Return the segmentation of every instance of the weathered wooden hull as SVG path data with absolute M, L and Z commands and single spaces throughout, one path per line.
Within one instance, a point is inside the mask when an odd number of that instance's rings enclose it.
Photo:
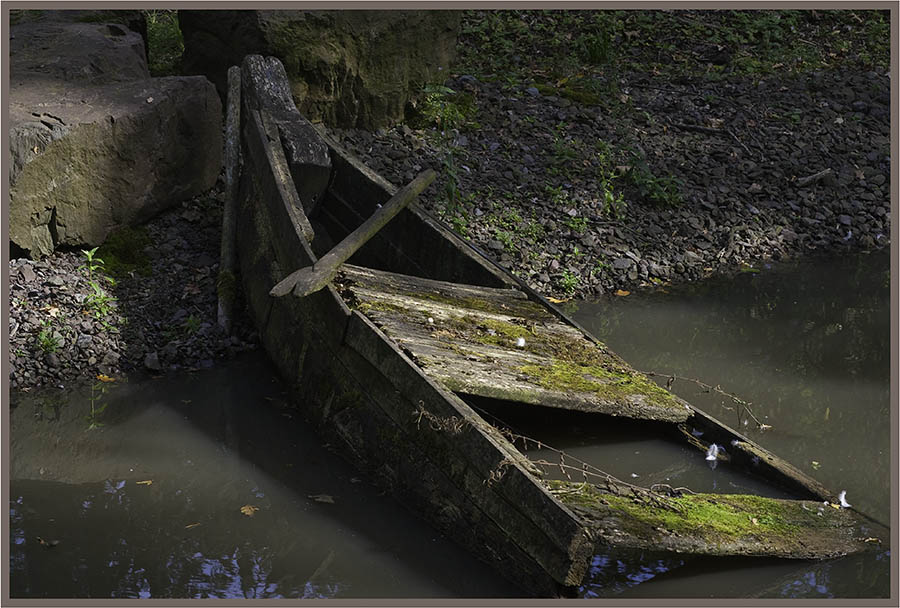
M 328 185 L 320 199 L 310 187 L 299 195 L 293 181 L 305 179 L 302 163 L 284 156 L 282 123 L 292 117 L 280 107 L 277 120 L 266 110 L 266 92 L 257 90 L 260 78 L 273 78 L 271 67 L 258 58 L 244 62 L 241 142 L 243 162 L 237 213 L 237 245 L 244 296 L 266 351 L 292 389 L 297 404 L 347 458 L 406 505 L 526 591 L 543 597 L 565 593 L 582 581 L 597 542 L 616 543 L 599 525 L 603 502 L 573 504 L 542 478 L 539 470 L 496 429 L 486 422 L 456 393 L 487 395 L 483 379 L 454 385 L 453 363 L 426 331 L 432 314 L 454 319 L 480 314 L 505 323 L 536 315 L 544 317 L 544 335 L 532 326 L 527 351 L 492 338 L 485 356 L 508 360 L 511 374 L 528 368 L 528 361 L 556 361 L 558 347 L 546 335 L 578 342 L 577 352 L 614 357 L 559 310 L 413 204 L 364 246 L 337 280 L 309 296 L 270 297 L 270 289 L 294 270 L 312 265 L 332 243 L 354 229 L 397 190 L 322 135 L 330 156 Z M 590 382 L 578 380 L 586 410 L 611 415 L 631 408 L 636 416 L 683 426 L 691 438 L 690 427 L 702 428 L 713 441 L 734 446 L 738 463 L 743 454 L 751 469 L 818 500 L 835 500 L 829 491 L 753 443 L 672 395 L 661 408 L 643 399 L 600 391 Z M 382 283 L 398 288 L 404 281 L 425 282 L 435 297 L 431 303 L 418 300 L 422 315 L 411 330 L 407 310 L 392 300 L 392 289 L 372 289 L 373 282 L 381 275 L 393 277 Z M 554 398 L 553 391 L 524 391 L 515 377 L 502 397 L 527 393 L 532 403 Z M 465 296 L 468 288 L 501 298 L 502 315 Z M 592 373 L 601 374 L 610 362 L 598 358 Z M 320 164 L 309 169 L 315 181 L 323 183 Z M 839 550 L 819 552 L 823 556 L 859 548 L 845 543 Z M 690 542 L 681 542 L 676 549 L 690 553 Z M 652 397 L 662 388 L 640 388 Z M 708 544 L 695 544 L 698 553 L 708 552 Z M 316 209 L 308 222 L 303 209 Z M 406 332 L 402 340 L 385 332 Z M 471 349 L 481 348 L 468 333 Z

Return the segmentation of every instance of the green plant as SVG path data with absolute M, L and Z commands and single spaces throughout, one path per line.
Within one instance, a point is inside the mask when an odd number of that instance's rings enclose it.
M 93 249 L 87 250 L 80 250 L 86 259 L 86 263 L 80 266 L 79 269 L 86 269 L 88 272 L 88 278 L 90 282 L 94 277 L 94 273 L 100 271 L 103 267 L 104 261 L 95 255 L 100 247 L 94 247 Z
M 455 214 L 450 217 L 450 223 L 456 233 L 462 236 L 468 236 L 468 221 L 467 217 L 461 214 Z
M 602 177 L 600 184 L 601 188 L 600 193 L 600 211 L 602 215 L 615 219 L 623 219 L 627 205 L 622 194 L 614 191 L 612 185 L 612 181 L 614 177 Z
M 118 300 L 115 297 L 108 295 L 96 281 L 89 281 L 89 284 L 92 289 L 92 293 L 85 298 L 85 303 L 90 310 L 95 318 L 101 319 L 109 314 L 112 308 L 112 303 Z
M 566 221 L 566 225 L 572 230 L 578 233 L 582 233 L 586 230 L 588 221 L 586 217 L 572 217 Z
M 58 338 L 54 335 L 55 331 L 52 325 L 52 322 L 49 318 L 41 322 L 42 329 L 39 332 L 37 337 L 40 350 L 45 353 L 52 353 L 58 350 L 60 343 Z
M 513 241 L 512 235 L 508 231 L 497 230 L 495 233 L 495 238 L 503 244 L 505 250 L 511 252 L 517 250 L 517 248 Z
M 568 270 L 564 270 L 561 277 L 558 281 L 560 288 L 568 295 L 573 295 L 579 284 L 579 280 L 578 276 Z
M 626 172 L 624 176 L 627 181 L 637 188 L 642 197 L 655 205 L 664 206 L 673 206 L 681 203 L 680 181 L 671 175 L 660 177 L 654 175 L 648 167 L 644 160 L 634 155 L 632 164 Z
M 98 405 L 97 403 L 101 397 L 105 394 L 108 388 L 106 382 L 100 381 L 92 384 L 91 389 L 91 394 L 89 398 L 90 408 L 90 413 L 85 416 L 85 420 L 89 423 L 88 430 L 92 430 L 104 426 L 100 419 L 102 415 L 108 407 L 108 402 Z
M 459 93 L 449 87 L 442 85 L 428 84 L 423 89 L 422 98 L 418 105 L 419 112 L 426 123 L 431 124 L 442 130 L 458 128 L 469 125 L 476 126 L 473 120 L 477 110 L 473 96 L 467 93 Z
M 183 36 L 180 29 L 176 10 L 166 9 L 153 9 L 144 11 L 147 27 L 148 65 L 151 75 L 156 76 L 176 75 L 184 50 Z
M 192 314 L 186 318 L 182 324 L 182 326 L 188 335 L 192 335 L 198 332 L 200 328 L 201 324 L 201 320 Z
M 458 211 L 462 200 L 462 196 L 459 184 L 459 176 L 454 154 L 451 148 L 447 152 L 442 161 L 443 172 L 446 177 L 443 187 L 447 212 L 454 213 Z

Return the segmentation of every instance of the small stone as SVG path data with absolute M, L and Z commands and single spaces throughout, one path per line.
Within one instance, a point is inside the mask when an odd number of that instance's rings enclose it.
M 50 278 L 45 282 L 50 285 L 60 287 L 58 286 L 63 286 L 66 282 L 62 277 L 56 275 Z
M 46 364 L 50 367 L 54 369 L 60 367 L 60 361 L 57 355 L 51 352 L 46 355 L 45 360 Z
M 86 334 L 80 334 L 76 341 L 76 346 L 81 349 L 85 349 L 90 346 L 93 341 L 93 336 Z
M 525 90 L 527 94 L 533 97 L 539 97 L 540 95 L 540 91 L 535 87 L 529 87 Z
M 843 225 L 847 226 L 851 225 L 853 219 L 849 216 L 844 214 L 842 214 L 838 216 L 838 221 Z
M 159 360 L 157 352 L 154 351 L 147 354 L 144 359 L 144 366 L 148 369 L 152 371 L 161 371 L 162 367 Z
M 613 261 L 612 267 L 617 270 L 625 270 L 629 268 L 634 265 L 634 261 L 627 257 L 620 257 Z
M 20 267 L 19 272 L 25 282 L 29 283 L 34 281 L 36 279 L 36 275 L 34 271 L 29 264 L 27 264 Z

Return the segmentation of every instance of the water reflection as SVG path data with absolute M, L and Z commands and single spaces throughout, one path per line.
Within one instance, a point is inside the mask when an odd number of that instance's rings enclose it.
M 283 390 L 259 357 L 240 360 L 229 368 L 131 385 L 111 384 L 103 398 L 107 409 L 92 421 L 103 424 L 89 430 L 90 388 L 69 394 L 56 419 L 41 415 L 49 396 L 18 396 L 11 412 L 10 589 L 12 597 L 178 598 L 482 597 L 519 595 L 490 570 L 356 476 L 355 472 L 321 445 L 312 431 L 284 406 Z M 37 538 L 59 540 L 53 548 L 39 543 Z

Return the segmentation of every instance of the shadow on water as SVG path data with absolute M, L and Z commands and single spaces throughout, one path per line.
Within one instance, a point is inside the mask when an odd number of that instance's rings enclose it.
M 283 389 L 259 355 L 244 357 L 221 369 L 111 387 L 100 399 L 107 407 L 93 421 L 103 425 L 89 430 L 90 391 L 68 395 L 65 404 L 48 395 L 17 395 L 12 412 L 10 535 L 12 597 L 183 597 L 187 598 L 464 597 L 518 596 L 496 574 L 355 475 L 354 470 L 325 447 L 286 404 Z

